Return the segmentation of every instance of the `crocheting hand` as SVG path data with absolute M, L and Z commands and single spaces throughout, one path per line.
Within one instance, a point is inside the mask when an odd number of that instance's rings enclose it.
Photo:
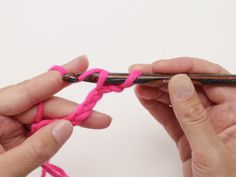
M 66 121 L 57 121 L 49 125 L 44 127 L 31 136 L 27 138 L 28 131 L 25 125 L 27 124 L 31 124 L 36 116 L 37 108 L 36 104 L 45 99 L 45 106 L 44 115 L 49 118 L 52 117 L 59 117 L 67 115 L 74 110 L 77 106 L 74 102 L 57 97 L 53 97 L 51 96 L 66 86 L 67 86 L 61 79 L 61 75 L 56 71 L 50 71 L 32 79 L 16 85 L 0 89 L 0 177 L 17 177 L 26 176 L 26 175 L 49 159 L 54 155 L 70 136 L 72 132 L 72 126 L 70 122 Z M 110 117 L 104 114 L 96 112 L 93 112 L 89 118 L 82 125 L 83 127 L 92 128 L 104 128 L 108 126 L 111 121 Z M 71 72 L 85 71 L 88 65 L 87 58 L 83 56 L 64 65 L 67 70 Z
M 236 171 L 235 165 L 236 161 L 236 88 L 231 86 L 212 86 L 206 85 L 194 87 L 190 79 L 185 74 L 178 74 L 171 79 L 168 85 L 168 89 L 164 86 L 158 88 L 143 86 L 136 86 L 136 95 L 141 103 L 151 114 L 154 118 L 162 124 L 168 133 L 176 143 L 183 163 L 183 171 L 185 177 L 235 177 Z M 142 65 L 135 65 L 130 68 L 143 71 L 141 72 L 158 73 L 229 73 L 218 65 L 203 60 L 191 58 L 177 58 L 175 59 L 157 61 L 152 64 Z

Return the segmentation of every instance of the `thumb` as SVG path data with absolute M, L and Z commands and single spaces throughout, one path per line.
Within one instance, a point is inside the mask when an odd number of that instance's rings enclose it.
M 36 168 L 40 166 L 47 161 L 55 154 L 71 135 L 73 128 L 72 124 L 68 121 L 62 120 L 63 121 L 58 121 L 48 125 L 42 128 L 30 137 L 25 140 L 22 144 L 15 148 L 8 151 L 0 156 L 0 176 L 9 176 L 14 177 L 25 176 Z M 11 170 L 8 170 L 10 166 Z
M 192 83 L 190 79 L 187 75 L 183 74 L 179 74 L 171 78 L 168 86 L 171 102 L 176 116 L 188 140 L 193 151 L 201 151 L 207 152 L 206 149 L 210 149 L 218 144 L 219 144 L 220 140 L 212 124 L 208 117 L 206 109 L 204 108 Z

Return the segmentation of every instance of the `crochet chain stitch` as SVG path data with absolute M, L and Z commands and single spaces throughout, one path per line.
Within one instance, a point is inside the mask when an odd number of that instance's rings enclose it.
M 141 71 L 132 71 L 129 75 L 125 82 L 119 85 L 106 85 L 104 84 L 109 73 L 108 71 L 102 69 L 96 68 L 94 69 L 88 70 L 78 77 L 79 82 L 84 80 L 89 76 L 95 73 L 99 73 L 99 78 L 97 82 L 96 87 L 90 91 L 83 102 L 70 114 L 66 116 L 57 118 L 50 118 L 50 119 L 44 116 L 44 102 L 39 103 L 38 105 L 38 109 L 36 117 L 34 122 L 31 126 L 31 128 L 30 135 L 34 133 L 41 128 L 55 121 L 56 120 L 60 120 L 62 119 L 70 121 L 74 126 L 79 125 L 85 120 L 88 118 L 96 104 L 102 97 L 105 93 L 116 92 L 121 92 L 126 88 L 132 86 L 137 77 L 141 75 Z M 45 177 L 47 173 L 54 177 L 69 177 L 65 172 L 64 170 L 48 162 L 46 162 L 41 166 L 42 168 L 42 172 L 41 177 Z M 62 67 L 57 65 L 50 68 L 50 71 L 57 71 L 62 75 L 63 75 L 69 72 Z

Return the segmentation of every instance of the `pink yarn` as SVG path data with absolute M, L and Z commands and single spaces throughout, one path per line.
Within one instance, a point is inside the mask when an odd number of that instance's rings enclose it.
M 70 121 L 74 126 L 76 125 L 80 125 L 85 120 L 88 118 L 96 104 L 102 97 L 105 93 L 116 92 L 120 92 L 129 87 L 132 86 L 137 77 L 141 75 L 141 72 L 137 71 L 132 71 L 125 82 L 119 85 L 106 85 L 104 84 L 109 73 L 106 71 L 102 69 L 92 69 L 85 72 L 81 75 L 78 78 L 79 82 L 84 80 L 89 76 L 95 73 L 99 73 L 99 78 L 97 82 L 96 87 L 91 91 L 89 93 L 86 98 L 75 110 L 75 111 L 68 115 L 63 117 L 57 118 L 51 118 L 49 119 L 43 115 L 44 111 L 44 102 L 39 103 L 38 107 L 38 111 L 34 122 L 31 126 L 31 130 L 30 134 L 34 133 L 41 128 L 53 122 L 53 121 L 62 119 Z M 42 172 L 41 177 L 45 177 L 47 173 L 54 177 L 69 177 L 64 171 L 64 170 L 48 162 L 47 162 L 41 166 L 42 168 Z M 68 73 L 63 67 L 59 66 L 54 66 L 49 70 L 54 70 L 58 71 L 61 75 Z

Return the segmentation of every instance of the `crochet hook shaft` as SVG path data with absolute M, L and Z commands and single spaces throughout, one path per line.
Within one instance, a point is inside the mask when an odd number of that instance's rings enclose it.
M 235 84 L 236 86 L 236 74 L 230 75 L 232 74 L 187 74 L 190 78 L 195 84 L 217 84 L 230 85 Z M 160 85 L 168 83 L 168 81 L 176 74 L 143 74 L 137 78 L 134 82 L 134 84 L 141 84 L 156 85 Z M 130 73 L 110 73 L 107 78 L 105 82 L 105 84 L 112 84 L 116 85 L 121 84 L 126 80 L 129 74 Z M 64 75 L 62 79 L 67 82 L 72 83 L 78 82 L 78 77 L 83 73 L 69 73 Z M 99 75 L 98 73 L 94 73 L 93 75 L 87 77 L 84 81 L 89 82 L 95 83 L 98 81 Z

